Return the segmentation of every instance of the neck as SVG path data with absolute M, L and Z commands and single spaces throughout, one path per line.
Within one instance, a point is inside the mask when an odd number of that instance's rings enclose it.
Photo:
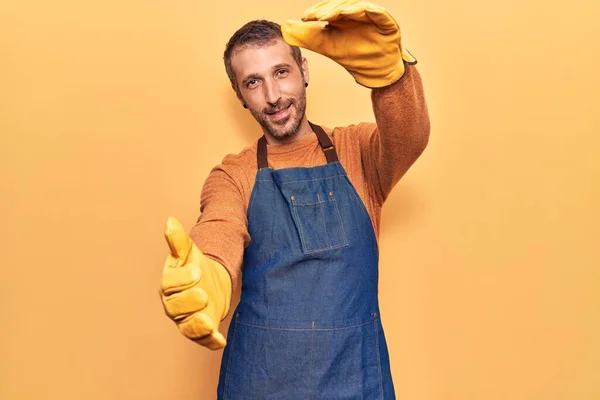
M 298 129 L 294 134 L 287 136 L 283 138 L 277 138 L 273 136 L 265 129 L 263 129 L 264 135 L 265 133 L 266 140 L 269 145 L 283 145 L 292 143 L 301 139 L 307 135 L 312 133 L 312 130 L 305 115 Z

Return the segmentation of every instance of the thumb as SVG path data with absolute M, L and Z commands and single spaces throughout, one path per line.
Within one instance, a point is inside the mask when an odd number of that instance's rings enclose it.
M 287 20 L 281 24 L 281 30 L 285 42 L 292 46 L 302 47 L 315 52 L 322 53 L 322 48 L 326 41 L 326 36 L 328 35 L 329 31 L 321 21 L 310 21 L 306 22 L 291 20 Z
M 203 346 L 211 350 L 216 350 L 226 347 L 227 342 L 224 336 L 219 332 L 215 329 L 211 334 L 201 339 L 195 339 L 194 341 Z
M 164 234 L 172 256 L 177 260 L 177 266 L 181 266 L 185 264 L 189 256 L 192 249 L 193 243 L 191 239 L 181 223 L 175 217 L 168 217 Z

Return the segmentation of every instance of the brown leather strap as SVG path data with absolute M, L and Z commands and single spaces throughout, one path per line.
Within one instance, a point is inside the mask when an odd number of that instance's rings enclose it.
M 329 137 L 320 126 L 312 124 L 309 120 L 309 124 L 317 136 L 321 147 L 325 154 L 328 163 L 330 163 L 338 161 L 337 153 L 334 146 Z
M 266 168 L 268 167 L 267 154 L 267 145 L 265 136 L 263 134 L 258 141 L 257 150 L 257 157 L 258 169 Z
M 309 120 L 309 124 L 317 136 L 320 145 L 326 157 L 328 163 L 336 162 L 339 160 L 337 153 L 333 144 L 329 137 L 320 126 L 313 124 Z M 258 140 L 257 149 L 257 159 L 258 169 L 264 168 L 268 168 L 267 151 L 267 143 L 264 135 Z

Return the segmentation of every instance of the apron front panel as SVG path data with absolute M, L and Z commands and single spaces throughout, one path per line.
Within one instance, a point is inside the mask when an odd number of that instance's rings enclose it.
M 369 318 L 372 313 L 377 312 L 378 252 L 373 229 L 365 207 L 351 185 L 339 162 L 309 169 L 302 168 L 273 171 L 265 169 L 259 171 L 249 207 L 249 230 L 251 241 L 245 252 L 242 280 L 242 296 L 239 309 L 247 323 L 288 327 L 290 322 L 329 324 L 344 326 Z M 307 251 L 307 232 L 313 232 L 320 229 L 320 233 L 309 239 L 321 247 Z M 343 239 L 343 245 L 331 245 L 332 241 Z
M 288 224 L 282 224 L 282 217 L 291 219 L 292 215 L 283 195 L 268 172 L 264 170 L 258 172 L 248 208 L 248 230 L 250 237 L 250 245 L 245 249 L 243 274 L 245 267 L 251 265 L 263 270 L 256 271 L 258 275 L 271 267 L 287 260 L 290 250 L 301 246 L 295 226 Z
M 274 170 L 267 167 L 266 146 L 263 139 L 258 157 L 259 166 L 248 209 L 248 230 L 251 241 L 245 250 L 242 274 L 242 294 L 228 332 L 228 343 L 223 353 L 218 391 L 219 399 L 395 399 L 387 347 L 381 323 L 378 301 L 378 248 L 370 216 L 333 151 L 325 145 L 328 164 L 310 168 L 289 168 Z
M 231 323 L 235 337 L 228 344 L 229 350 L 228 359 L 232 360 L 221 375 L 219 391 L 222 399 L 288 399 L 294 398 L 308 399 L 310 369 L 309 371 L 304 360 L 311 350 L 313 338 L 310 330 L 291 330 L 271 329 L 244 324 L 234 319 Z
M 313 391 L 315 399 L 380 399 L 382 393 L 381 368 L 380 358 L 378 356 L 377 333 L 374 327 L 377 319 L 371 316 L 371 320 L 360 325 L 339 329 L 329 329 L 317 330 L 316 334 L 317 340 L 313 371 L 314 369 Z
M 381 326 L 376 314 L 366 322 L 352 326 L 330 329 L 315 325 L 309 329 L 285 329 L 255 326 L 246 324 L 235 318 L 232 322 L 232 338 L 229 344 L 229 356 L 237 361 L 229 364 L 222 374 L 220 388 L 223 399 L 389 399 L 394 396 L 384 395 L 387 388 L 383 382 L 389 380 L 384 371 L 387 354 L 380 354 Z

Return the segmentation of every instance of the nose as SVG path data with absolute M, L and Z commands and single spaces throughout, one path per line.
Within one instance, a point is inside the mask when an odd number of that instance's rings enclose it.
M 265 99 L 267 103 L 274 107 L 278 104 L 281 98 L 281 91 L 278 83 L 274 80 L 267 80 L 263 86 L 264 90 Z

